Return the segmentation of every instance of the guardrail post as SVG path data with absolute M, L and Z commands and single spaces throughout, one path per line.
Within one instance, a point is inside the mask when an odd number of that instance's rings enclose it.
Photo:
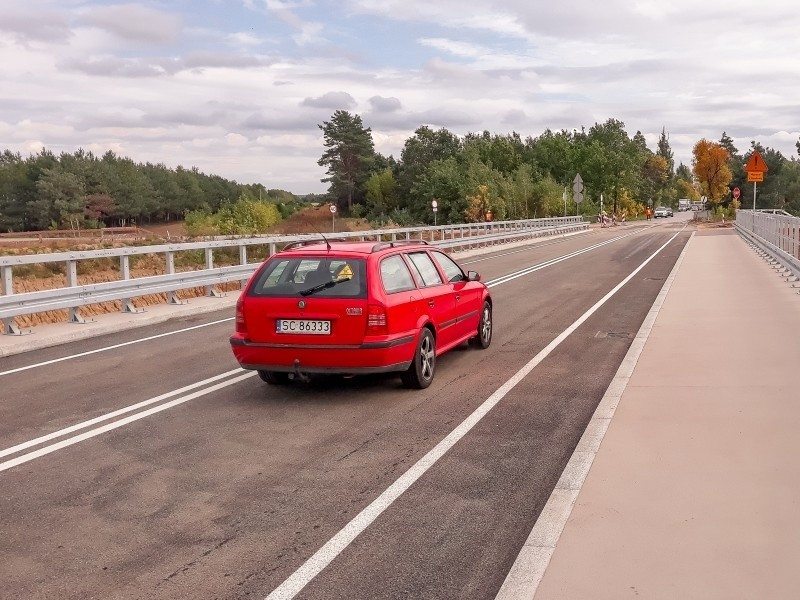
M 169 276 L 175 274 L 174 252 L 170 251 L 165 252 L 166 272 Z M 174 305 L 183 305 L 189 302 L 180 299 L 176 291 L 172 290 L 167 295 L 169 304 Z
M 247 250 L 247 246 L 242 244 L 239 248 L 239 261 L 240 265 L 248 265 Z M 247 278 L 239 280 L 241 290 L 243 289 L 247 281 Z
M 77 260 L 66 260 L 67 272 L 67 283 L 68 287 L 78 287 L 77 270 Z M 74 323 L 83 324 L 87 322 L 81 315 L 78 307 L 73 307 L 69 309 L 69 322 Z
M 206 269 L 210 270 L 214 268 L 213 257 L 213 249 L 209 247 L 210 248 L 205 248 L 205 253 Z M 205 295 L 209 297 L 221 297 L 220 293 L 213 285 L 205 286 Z
M 120 257 L 120 269 L 123 281 L 131 279 L 130 272 L 130 258 L 127 254 Z M 127 313 L 139 313 L 144 312 L 144 309 L 138 308 L 134 306 L 131 298 L 121 298 L 121 311 Z
M 2 272 L 2 276 L 3 296 L 10 296 L 14 294 L 13 289 L 13 272 L 11 266 L 3 266 L 1 270 Z M 33 333 L 30 329 L 24 333 L 16 324 L 13 317 L 3 319 L 4 331 L 5 335 L 20 335 Z

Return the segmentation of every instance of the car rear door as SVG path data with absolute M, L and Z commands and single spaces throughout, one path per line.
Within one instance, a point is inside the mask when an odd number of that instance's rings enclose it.
M 450 346 L 459 338 L 457 328 L 458 316 L 455 298 L 456 294 L 452 285 L 444 281 L 432 258 L 426 250 L 407 252 L 410 264 L 421 289 L 421 294 L 426 304 L 425 308 L 437 330 L 437 350 Z

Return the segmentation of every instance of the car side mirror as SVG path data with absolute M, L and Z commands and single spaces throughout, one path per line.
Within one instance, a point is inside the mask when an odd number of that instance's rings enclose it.
M 474 271 L 468 271 L 467 276 L 468 281 L 479 281 L 482 279 L 481 278 L 480 274 Z

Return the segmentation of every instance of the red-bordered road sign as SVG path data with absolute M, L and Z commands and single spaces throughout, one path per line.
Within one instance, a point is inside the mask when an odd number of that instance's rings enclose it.
M 733 190 L 733 197 L 734 199 L 738 199 L 739 198 L 741 193 L 739 188 L 737 187 L 736 186 Z
M 747 164 L 744 168 L 744 171 L 748 173 L 764 173 L 768 171 L 768 168 L 766 164 L 758 151 L 754 150 L 752 155 Z M 750 179 L 747 180 L 751 181 Z

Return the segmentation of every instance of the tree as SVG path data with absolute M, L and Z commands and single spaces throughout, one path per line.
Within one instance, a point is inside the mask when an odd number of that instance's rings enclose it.
M 487 214 L 491 207 L 492 200 L 488 185 L 480 185 L 477 191 L 474 195 L 466 197 L 468 205 L 464 213 L 469 222 L 484 222 Z
M 719 144 L 702 139 L 695 144 L 693 151 L 693 172 L 701 186 L 702 191 L 707 195 L 709 202 L 715 205 L 719 205 L 724 197 L 729 193 L 729 184 L 732 178 L 732 174 L 728 164 L 730 156 L 727 150 Z
M 670 177 L 669 172 L 669 166 L 665 158 L 655 153 L 647 158 L 642 168 L 642 174 L 644 197 L 649 198 L 658 198 L 663 200 L 663 191 Z
M 674 175 L 674 162 L 673 153 L 669 143 L 669 139 L 664 127 L 662 127 L 662 132 L 658 142 L 656 155 L 661 157 L 667 162 L 668 168 L 668 174 L 670 178 Z
M 51 222 L 68 224 L 71 229 L 79 229 L 83 217 L 86 204 L 86 199 L 82 183 L 77 176 L 59 169 L 46 169 L 36 184 L 39 200 L 40 218 L 38 223 L 41 228 L 49 226 Z
M 328 176 L 320 181 L 330 182 L 329 192 L 338 200 L 346 198 L 348 210 L 352 209 L 353 200 L 356 186 L 367 178 L 374 158 L 374 146 L 370 128 L 364 127 L 361 117 L 342 110 L 337 110 L 330 121 L 326 121 L 318 127 L 323 131 L 324 144 L 327 149 L 318 161 L 318 165 L 327 167 Z
M 388 168 L 379 173 L 373 173 L 367 181 L 365 185 L 366 191 L 366 203 L 368 214 L 368 218 L 384 218 L 390 213 L 397 208 L 395 197 L 395 193 L 396 183 L 391 169 Z
M 593 125 L 586 137 L 586 143 L 581 146 L 581 158 L 587 168 L 581 167 L 584 181 L 598 193 L 603 192 L 610 196 L 613 202 L 613 211 L 617 212 L 620 198 L 625 190 L 633 190 L 637 188 L 641 177 L 641 168 L 649 150 L 644 150 L 629 138 L 622 122 L 614 119 L 608 119 L 605 123 Z

